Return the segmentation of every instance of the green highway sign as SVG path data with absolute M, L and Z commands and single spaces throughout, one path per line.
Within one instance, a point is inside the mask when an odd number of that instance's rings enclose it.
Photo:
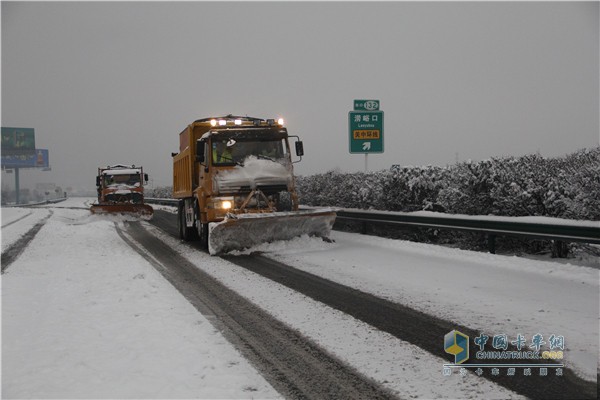
M 379 110 L 379 104 L 380 104 L 379 100 L 354 100 L 354 110 L 357 111 L 361 110 L 364 111 L 375 111 Z
M 383 153 L 384 149 L 383 138 L 384 116 L 383 111 L 349 111 L 349 147 L 350 153 Z M 379 104 L 377 101 L 377 108 Z M 355 105 L 356 108 L 356 100 Z
M 35 154 L 35 134 L 33 128 L 23 128 L 1 127 L 1 150 L 3 155 L 8 154 L 14 155 L 31 154 L 31 155 Z

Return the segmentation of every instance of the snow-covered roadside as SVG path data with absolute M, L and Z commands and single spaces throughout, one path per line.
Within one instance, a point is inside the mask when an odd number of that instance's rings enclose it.
M 290 289 L 222 259 L 210 256 L 190 248 L 151 225 L 146 223 L 146 228 L 166 242 L 199 268 L 209 273 L 221 282 L 267 311 L 283 322 L 297 330 L 365 375 L 372 378 L 403 397 L 416 398 L 519 398 L 520 396 L 490 382 L 470 374 L 464 377 L 457 374 L 450 377 L 443 377 L 441 372 L 443 363 L 448 362 L 417 347 L 378 330 L 341 312 L 324 305 Z M 295 247 L 298 243 L 291 241 L 290 246 Z
M 299 238 L 291 242 L 265 244 L 251 249 L 307 272 L 377 295 L 444 319 L 479 330 L 487 335 L 505 334 L 514 339 L 520 333 L 529 339 L 539 332 L 547 340 L 551 334 L 564 336 L 566 349 L 565 364 L 586 380 L 596 381 L 599 356 L 599 282 L 600 270 L 591 268 L 454 249 L 437 246 L 333 231 L 331 236 L 336 242 L 329 244 L 310 238 Z
M 2 398 L 267 398 L 280 397 L 277 393 L 194 307 L 150 265 L 117 235 L 114 224 L 118 219 L 90 215 L 88 211 L 55 209 L 54 214 L 40 231 L 28 248 L 2 275 Z M 31 227 L 29 217 L 15 223 Z M 72 201 L 81 207 L 81 198 Z
M 47 209 L 10 207 L 12 208 L 1 207 L 1 225 L 2 225 L 0 238 L 2 243 L 2 252 L 3 252 L 25 234 L 26 234 L 29 229 L 49 215 L 50 211 Z

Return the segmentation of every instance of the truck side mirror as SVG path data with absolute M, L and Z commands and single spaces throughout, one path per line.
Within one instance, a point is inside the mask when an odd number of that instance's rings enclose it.
M 148 182 L 149 178 L 147 172 L 146 174 L 145 172 L 144 177 L 145 182 Z
M 100 176 L 96 176 L 96 186 L 99 187 L 100 185 Z
M 199 139 L 196 143 L 196 156 L 195 158 L 197 162 L 203 163 L 205 160 L 205 142 Z
M 304 154 L 303 146 L 303 142 L 301 141 L 297 141 L 296 143 L 295 141 L 295 146 L 296 154 L 297 156 L 302 157 Z

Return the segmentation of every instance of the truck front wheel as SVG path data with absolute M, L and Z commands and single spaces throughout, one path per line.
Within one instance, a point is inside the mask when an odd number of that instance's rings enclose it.
M 198 220 L 196 223 L 198 227 L 198 233 L 200 241 L 201 247 L 206 250 L 208 249 L 208 240 L 209 238 L 208 223 L 202 223 Z

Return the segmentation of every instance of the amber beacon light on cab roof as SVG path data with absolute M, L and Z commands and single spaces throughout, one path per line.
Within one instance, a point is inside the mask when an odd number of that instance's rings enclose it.
M 222 117 L 213 117 L 196 120 L 187 126 L 179 135 L 179 153 L 173 153 L 173 197 L 178 199 L 178 222 L 179 236 L 186 241 L 197 240 L 212 254 L 247 248 L 260 243 L 289 239 L 306 234 L 326 238 L 329 234 L 335 220 L 335 210 L 328 208 L 322 209 L 300 210 L 293 172 L 293 164 L 300 161 L 304 153 L 303 144 L 296 135 L 289 135 L 282 119 L 265 119 L 229 115 Z M 291 152 L 290 138 L 294 139 L 294 157 Z

